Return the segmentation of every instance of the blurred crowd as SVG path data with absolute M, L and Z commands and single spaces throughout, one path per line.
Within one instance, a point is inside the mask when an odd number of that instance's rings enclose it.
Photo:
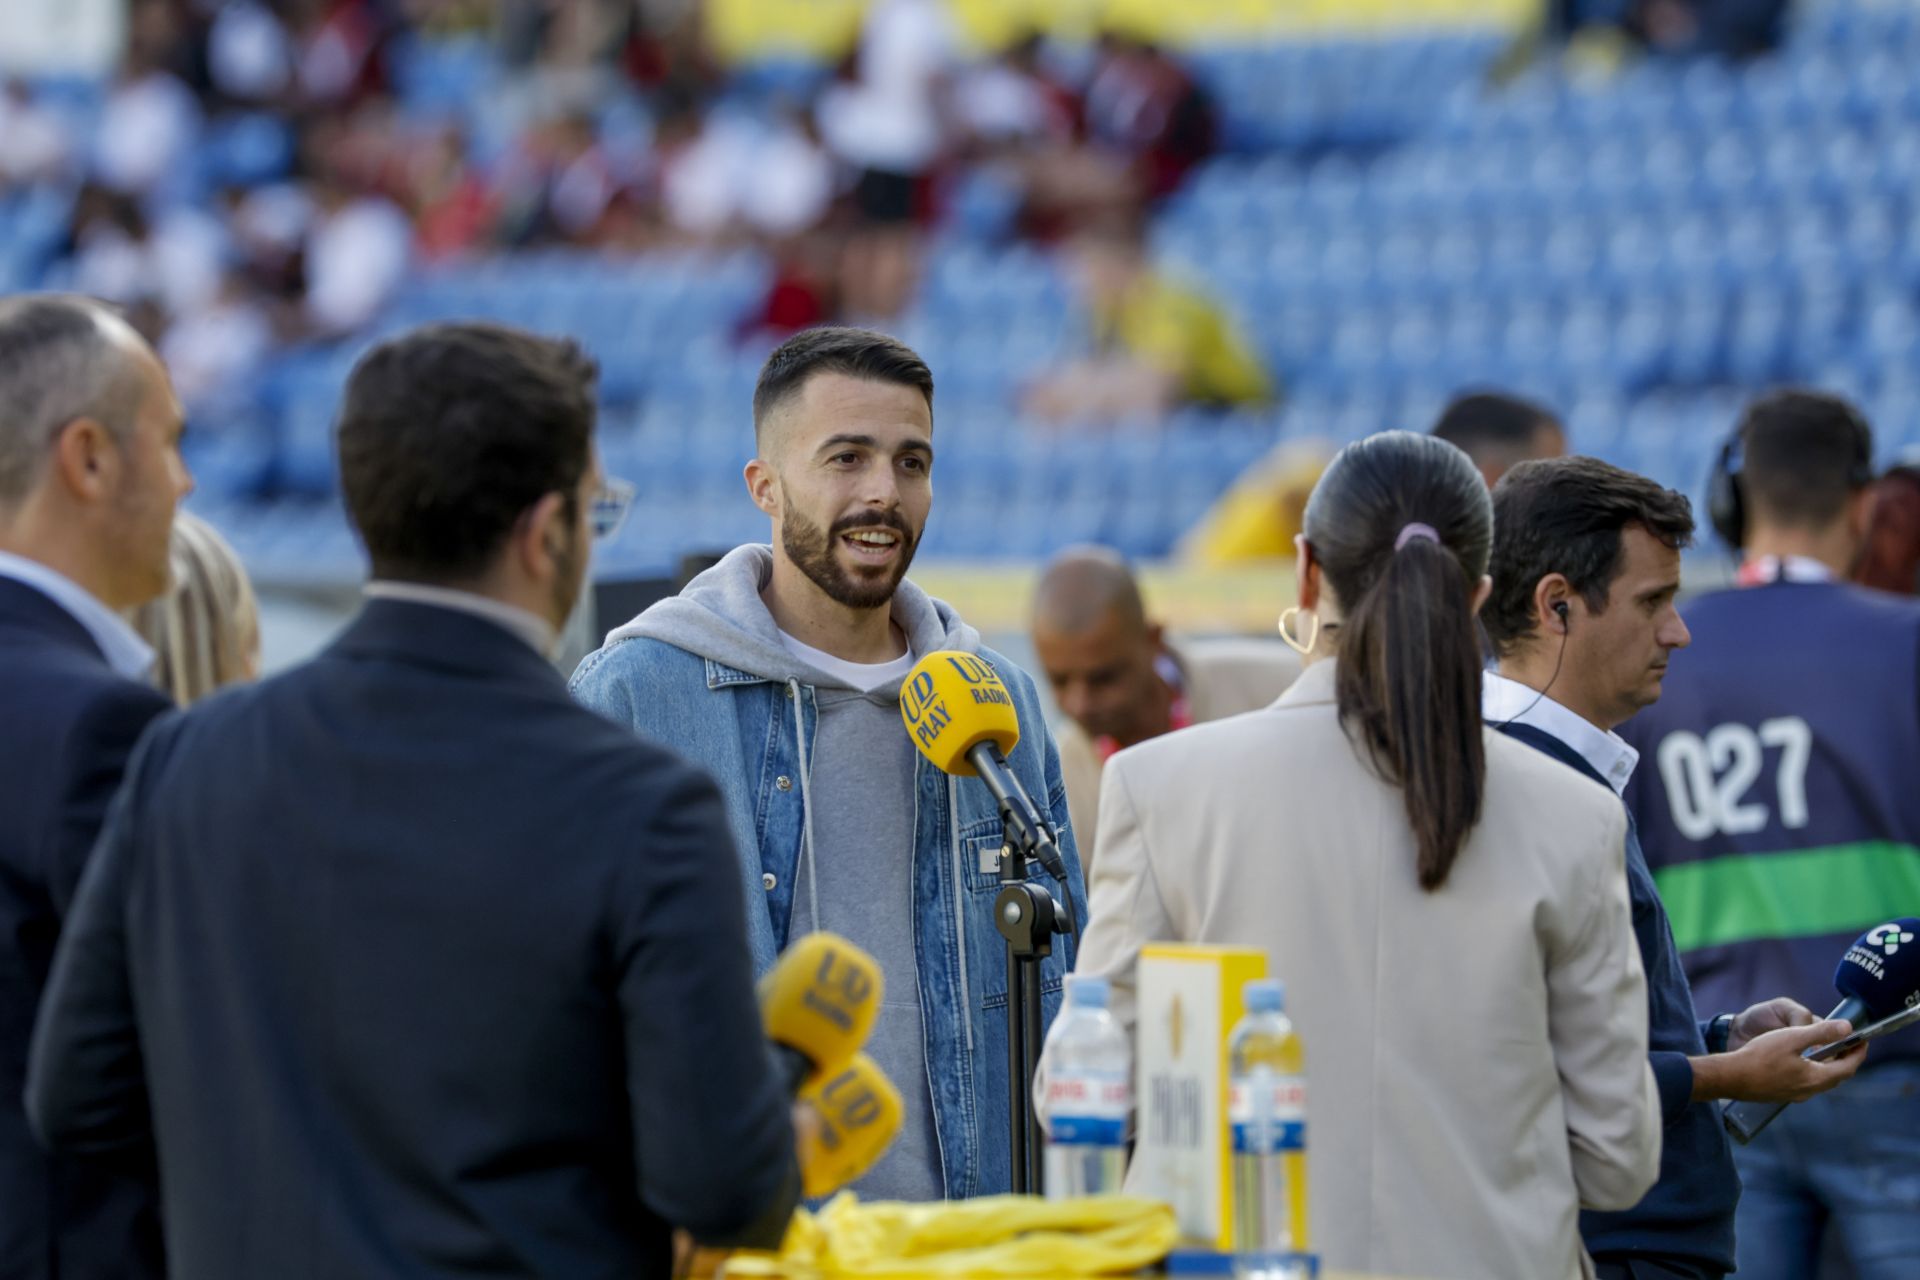
M 1145 217 L 1215 145 L 1215 110 L 1191 74 L 1162 50 L 1117 36 L 1069 49 L 1034 36 L 990 57 L 968 55 L 941 0 L 878 0 L 845 61 L 747 87 L 707 53 L 697 4 L 671 0 L 133 0 L 125 55 L 87 131 L 25 80 L 0 91 L 0 200 L 54 192 L 71 214 L 41 278 L 122 305 L 163 352 L 189 404 L 203 404 L 239 384 L 280 344 L 349 335 L 375 319 L 410 267 L 498 249 L 555 246 L 633 254 L 652 248 L 757 245 L 775 264 L 773 285 L 742 334 L 781 333 L 828 320 L 887 321 L 912 302 L 924 236 L 957 220 L 986 235 L 1059 243 L 1086 236 L 1090 302 L 1104 281 L 1125 281 Z M 1172 369 L 1158 394 L 1235 399 L 1266 394 L 1258 366 L 1226 368 L 1215 350 L 1211 374 Z M 478 53 L 470 75 L 439 95 L 407 92 L 413 67 L 453 49 Z M 1038 411 L 1077 412 L 1080 392 L 1036 388 Z M 1104 317 L 1114 350 L 1131 340 L 1118 304 Z

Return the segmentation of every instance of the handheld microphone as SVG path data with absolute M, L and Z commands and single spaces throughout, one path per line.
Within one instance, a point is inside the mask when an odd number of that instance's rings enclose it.
M 796 1095 L 851 1060 L 870 1036 L 880 1007 L 885 982 L 878 965 L 869 954 L 840 936 L 815 932 L 793 942 L 760 980 L 757 988 L 764 1028 L 779 1061 L 788 1093 Z
M 1856 1028 L 1892 1017 L 1911 1005 L 1920 1004 L 1920 918 L 1899 918 L 1866 931 L 1846 950 L 1835 971 L 1834 985 L 1842 998 L 1827 1019 L 1847 1021 Z M 1730 1135 L 1742 1144 L 1750 1143 L 1788 1104 L 1778 1103 L 1734 1102 L 1725 1107 L 1722 1119 Z M 1802 1055 L 1811 1057 L 1821 1051 L 1818 1047 Z
M 1020 735 L 1017 713 L 1011 696 L 991 665 L 976 655 L 958 651 L 935 651 L 921 658 L 903 684 L 900 699 L 902 718 L 919 752 L 943 772 L 956 776 L 981 778 L 1007 816 L 1007 823 L 1048 873 L 1063 886 L 1069 884 L 1066 869 L 1054 833 L 1005 761 L 1007 753 L 1016 748 Z
M 875 1062 L 863 1053 L 857 1053 L 836 1071 L 816 1078 L 801 1091 L 798 1100 L 811 1104 L 821 1121 L 817 1132 L 802 1139 L 798 1154 L 804 1192 L 809 1199 L 828 1195 L 866 1173 L 885 1154 L 901 1127 L 904 1112 L 900 1093 Z

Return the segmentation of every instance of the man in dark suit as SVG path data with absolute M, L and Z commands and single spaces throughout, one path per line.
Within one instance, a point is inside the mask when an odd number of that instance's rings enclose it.
M 1491 591 L 1481 616 L 1500 660 L 1485 677 L 1483 715 L 1493 727 L 1543 752 L 1617 795 L 1625 789 L 1640 755 L 1614 730 L 1660 697 L 1670 656 L 1691 642 L 1677 607 L 1681 551 L 1694 532 L 1686 497 L 1596 459 L 1576 457 L 1522 463 L 1507 471 L 1493 491 L 1495 540 L 1490 569 Z M 1801 1058 L 1802 1051 L 1845 1035 L 1847 1023 L 1817 1021 L 1810 1009 L 1782 997 L 1700 1021 L 1665 909 L 1629 814 L 1625 855 L 1634 930 L 1647 980 L 1650 1055 L 1664 1120 L 1660 1180 L 1636 1206 L 1622 1212 L 1582 1214 L 1581 1233 L 1602 1280 L 1717 1280 L 1735 1269 L 1734 1213 L 1740 1187 L 1715 1101 L 1719 1099 L 1796 1102 L 1840 1084 L 1860 1069 L 1861 1053 L 1818 1064 Z
M 665 1277 L 674 1229 L 708 1244 L 777 1244 L 799 1192 L 792 1119 L 755 1007 L 740 887 L 719 795 L 706 776 L 574 703 L 547 655 L 582 585 L 592 525 L 616 516 L 621 494 L 602 481 L 593 452 L 594 366 L 574 345 L 478 325 L 430 327 L 375 348 L 352 373 L 338 429 L 343 492 L 375 567 L 369 603 L 338 641 L 307 667 L 212 700 L 156 728 L 137 753 L 80 892 L 36 1033 L 27 1103 L 36 1128 L 55 1146 L 111 1152 L 157 1142 L 169 1265 L 193 1280 L 398 1276 Z
M 147 1277 L 162 1271 L 158 1221 L 147 1167 L 51 1156 L 31 1135 L 21 1103 L 30 1033 L 61 927 L 100 825 L 137 738 L 169 704 L 147 681 L 153 653 L 118 613 L 156 597 L 167 587 L 169 533 L 176 504 L 190 486 L 178 449 L 182 417 L 165 372 L 147 343 L 107 308 L 74 297 L 26 296 L 0 302 L 0 1054 L 0 1280 Z

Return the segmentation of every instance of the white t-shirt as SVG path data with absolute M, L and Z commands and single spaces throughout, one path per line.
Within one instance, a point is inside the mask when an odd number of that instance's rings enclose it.
M 852 688 L 864 693 L 905 677 L 912 669 L 916 658 L 910 648 L 901 658 L 878 664 L 853 663 L 807 645 L 782 630 L 779 635 L 783 646 L 790 653 L 812 667 Z

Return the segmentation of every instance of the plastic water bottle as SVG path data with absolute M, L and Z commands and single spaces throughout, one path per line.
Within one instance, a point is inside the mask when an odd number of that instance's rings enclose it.
M 1243 992 L 1246 1012 L 1229 1037 L 1229 1114 L 1232 1136 L 1232 1170 L 1235 1243 L 1245 1272 L 1288 1274 L 1288 1254 L 1305 1247 L 1306 1165 L 1306 1108 L 1303 1047 L 1284 1011 L 1284 988 L 1277 979 L 1248 982 Z
M 1046 1140 L 1043 1181 L 1048 1199 L 1055 1199 L 1120 1192 L 1125 1171 L 1125 1127 L 1130 1108 L 1130 1048 L 1126 1036 L 1108 1011 L 1109 987 L 1104 977 L 1068 976 L 1065 1003 L 1044 1041 Z

